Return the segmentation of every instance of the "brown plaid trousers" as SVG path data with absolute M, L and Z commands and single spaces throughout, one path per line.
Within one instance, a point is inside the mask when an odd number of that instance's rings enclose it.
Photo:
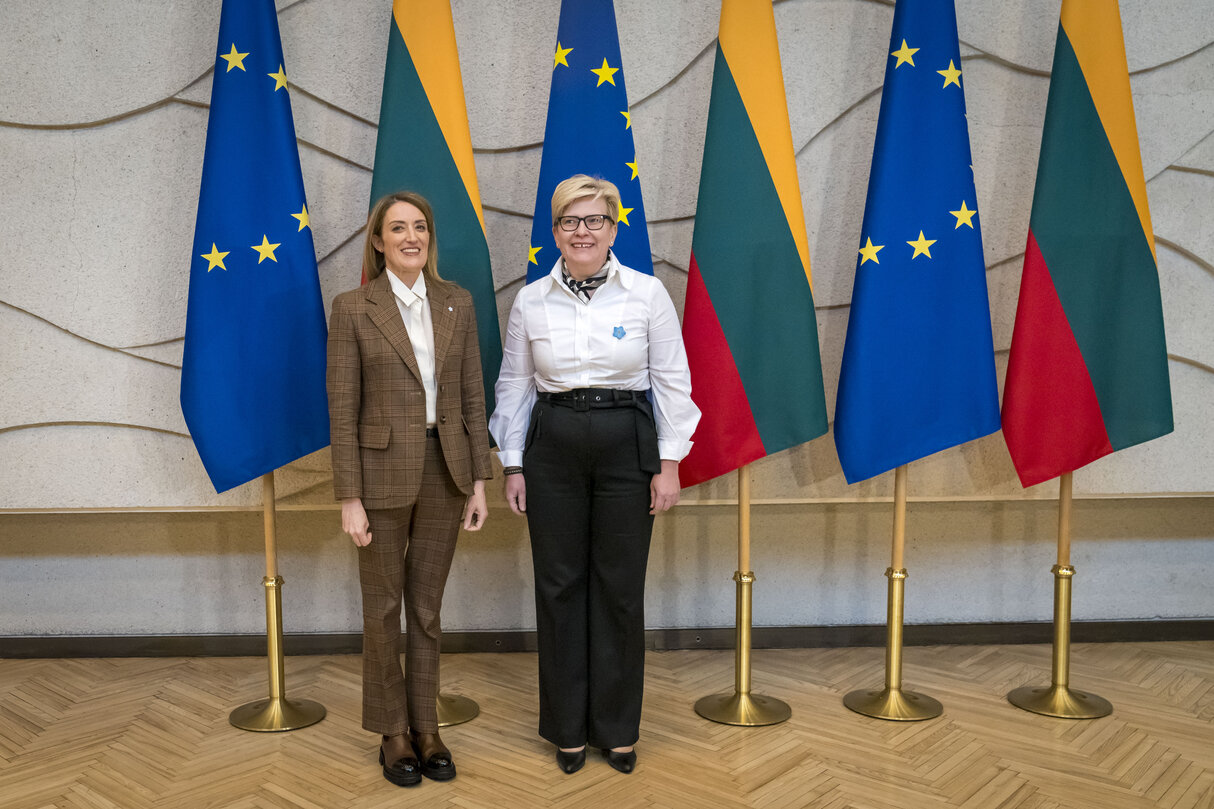
M 327 379 L 331 428 L 331 452 L 336 500 L 359 496 L 371 522 L 372 543 L 358 552 L 364 616 L 364 728 L 391 736 L 411 727 L 420 732 L 436 731 L 435 707 L 440 630 L 439 613 L 464 501 L 475 480 L 492 478 L 475 314 L 470 293 L 453 284 L 427 284 L 434 334 L 438 440 L 425 438 L 425 395 L 413 350 L 386 275 L 381 275 L 364 286 L 335 297 L 329 327 Z M 399 665 L 401 597 L 408 630 L 406 676 Z

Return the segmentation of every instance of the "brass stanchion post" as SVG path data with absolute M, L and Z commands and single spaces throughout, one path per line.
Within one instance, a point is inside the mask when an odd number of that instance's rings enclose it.
M 792 710 L 787 703 L 775 698 L 751 694 L 752 585 L 755 577 L 750 569 L 750 478 L 748 465 L 738 469 L 739 529 L 739 567 L 733 578 L 737 582 L 736 599 L 735 692 L 706 696 L 697 701 L 694 706 L 696 713 L 705 718 L 719 723 L 740 726 L 760 726 L 780 723 L 790 718 Z
M 1073 474 L 1069 472 L 1060 476 L 1059 499 L 1058 559 L 1051 572 L 1055 575 L 1054 594 L 1054 628 L 1051 685 L 1046 687 L 1025 686 L 1011 691 L 1006 697 L 1013 705 L 1027 711 L 1058 718 L 1087 719 L 1104 717 L 1113 711 L 1111 703 L 1098 695 L 1069 689 L 1070 639 L 1073 568 L 1070 564 L 1070 532 Z
M 267 653 L 269 672 L 269 698 L 244 704 L 231 712 L 229 720 L 233 726 L 245 730 L 263 732 L 294 730 L 315 724 L 325 717 L 326 709 L 319 703 L 308 700 L 289 700 L 285 698 L 281 589 L 284 580 L 277 574 L 274 476 L 272 471 L 263 476 L 263 504 L 266 556 L 266 575 L 263 581 L 266 593 Z
M 904 567 L 905 523 L 907 488 L 907 466 L 903 465 L 896 468 L 895 479 L 894 524 L 891 565 L 886 572 L 888 579 L 887 634 L 885 687 L 882 691 L 860 690 L 849 692 L 843 700 L 845 706 L 854 711 L 871 717 L 897 721 L 917 721 L 938 717 L 944 711 L 941 703 L 930 696 L 903 690 L 901 686 L 903 639 L 904 588 L 907 572 Z

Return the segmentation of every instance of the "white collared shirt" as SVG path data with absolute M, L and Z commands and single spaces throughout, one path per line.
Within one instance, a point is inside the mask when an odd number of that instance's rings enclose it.
M 425 393 L 427 427 L 436 424 L 436 394 L 433 326 L 424 275 L 420 273 L 412 288 L 390 271 L 385 269 L 411 344 L 421 377 Z
M 559 258 L 549 275 L 522 288 L 514 300 L 507 328 L 502 368 L 495 388 L 496 407 L 488 426 L 500 448 L 500 460 L 504 466 L 521 466 L 525 437 L 537 391 L 558 392 L 590 387 L 626 390 L 651 390 L 661 459 L 681 461 L 692 448 L 691 438 L 701 414 L 691 398 L 691 380 L 677 313 L 661 281 L 622 265 L 611 253 L 607 281 L 597 289 L 588 303 L 578 298 L 562 280 Z

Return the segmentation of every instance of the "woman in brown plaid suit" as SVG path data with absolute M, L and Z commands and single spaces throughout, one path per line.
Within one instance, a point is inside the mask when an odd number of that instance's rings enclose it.
M 456 777 L 451 754 L 439 737 L 436 712 L 441 603 L 459 528 L 478 531 L 487 516 L 483 481 L 492 477 L 475 315 L 471 294 L 436 273 L 437 248 L 431 205 L 416 193 L 400 192 L 379 200 L 370 213 L 363 252 L 368 283 L 334 298 L 329 331 L 327 374 L 335 496 L 342 504 L 342 526 L 357 546 L 363 603 L 363 727 L 382 736 L 379 760 L 386 779 L 403 787 L 419 783 L 423 775 L 438 781 Z M 402 599 L 407 631 L 406 668 L 400 666 Z

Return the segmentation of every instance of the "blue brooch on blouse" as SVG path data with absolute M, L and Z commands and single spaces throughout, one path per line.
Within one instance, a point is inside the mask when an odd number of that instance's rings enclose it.
M 621 326 L 616 325 L 613 330 L 613 336 L 617 339 L 622 339 L 625 337 L 626 333 L 625 329 Z

